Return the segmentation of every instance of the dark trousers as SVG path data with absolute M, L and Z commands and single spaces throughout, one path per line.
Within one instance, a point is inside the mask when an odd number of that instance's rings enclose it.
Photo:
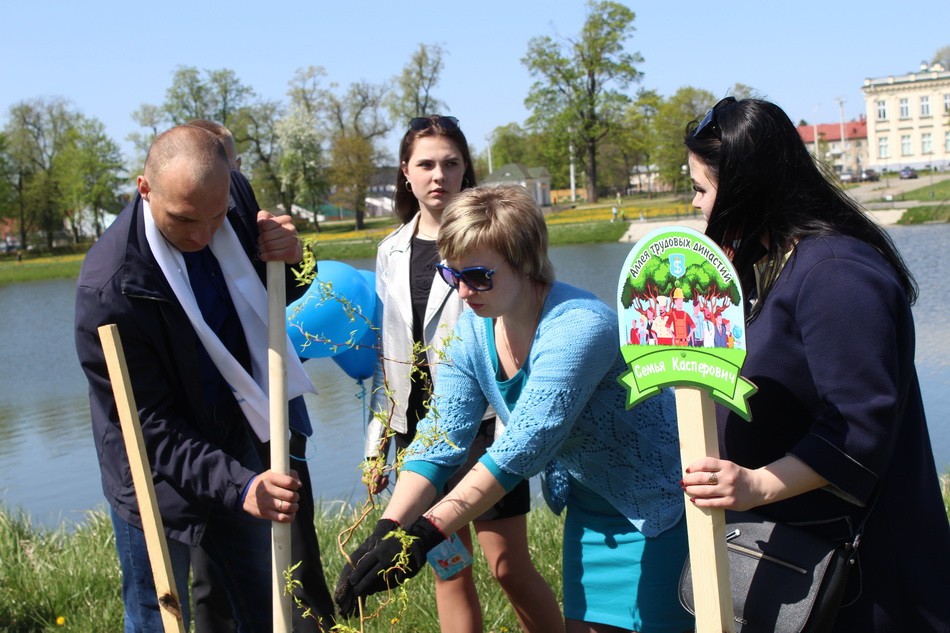
M 221 509 L 211 512 L 206 523 L 201 550 L 210 565 L 214 564 L 217 590 L 230 616 L 233 603 L 236 616 L 231 621 L 230 630 L 251 633 L 264 633 L 272 629 L 270 550 L 269 522 L 254 518 L 242 511 L 228 511 Z M 143 530 L 123 520 L 113 509 L 112 516 L 116 548 L 122 570 L 122 592 L 125 609 L 124 633 L 156 633 L 164 631 Z M 184 543 L 169 538 L 167 543 L 187 629 L 188 615 L 187 575 L 190 553 L 194 550 Z M 234 456 L 246 467 L 257 471 L 262 467 L 257 452 L 248 437 L 242 446 L 236 446 Z
M 335 624 L 333 603 L 326 582 L 320 557 L 319 545 L 314 525 L 315 513 L 313 491 L 307 462 L 292 457 L 290 467 L 296 471 L 303 486 L 300 491 L 299 509 L 291 527 L 291 550 L 292 562 L 301 564 L 293 571 L 293 577 L 303 585 L 294 592 L 311 611 L 311 617 L 303 618 L 303 610 L 293 607 L 293 630 L 297 633 L 316 633 L 329 630 Z M 227 596 L 219 581 L 214 568 L 206 552 L 200 547 L 192 550 L 192 592 L 194 603 L 195 633 L 233 633 L 236 628 Z M 306 452 L 307 437 L 292 430 L 290 444 L 291 456 L 303 457 Z M 255 444 L 264 464 L 270 464 L 269 443 L 261 443 L 255 439 Z M 262 596 L 262 599 L 270 600 L 270 596 Z

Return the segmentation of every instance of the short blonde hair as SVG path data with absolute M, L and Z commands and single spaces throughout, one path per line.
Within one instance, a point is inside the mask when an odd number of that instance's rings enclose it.
M 452 260 L 458 259 L 478 249 L 491 249 L 501 254 L 514 269 L 533 280 L 546 284 L 555 281 L 554 269 L 548 256 L 548 231 L 540 208 L 524 187 L 517 185 L 500 185 L 496 186 L 481 186 L 465 190 L 456 195 L 443 213 L 437 244 L 441 258 Z

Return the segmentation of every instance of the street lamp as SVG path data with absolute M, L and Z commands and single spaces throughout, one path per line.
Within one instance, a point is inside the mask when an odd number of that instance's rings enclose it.
M 839 107 L 839 123 L 841 150 L 841 169 L 843 174 L 847 169 L 847 158 L 845 136 L 844 114 L 843 107 L 845 100 L 841 95 L 834 98 Z

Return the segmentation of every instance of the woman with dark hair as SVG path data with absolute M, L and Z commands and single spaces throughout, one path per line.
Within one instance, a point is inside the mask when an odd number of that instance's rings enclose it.
M 377 258 L 376 291 L 384 311 L 381 321 L 382 360 L 374 378 L 372 405 L 365 446 L 372 492 L 379 492 L 388 485 L 386 456 L 389 443 L 395 444 L 397 457 L 415 437 L 417 422 L 426 417 L 431 389 L 442 360 L 442 352 L 465 305 L 445 283 L 435 282 L 438 259 L 436 240 L 445 206 L 463 189 L 477 184 L 467 142 L 455 117 L 433 115 L 412 119 L 400 145 L 394 212 L 404 225 L 379 243 Z M 557 607 L 556 598 L 532 564 L 527 544 L 526 514 L 530 511 L 530 492 L 527 480 L 472 521 L 491 571 L 508 597 L 525 631 L 558 631 L 546 614 Z M 436 575 L 436 594 L 442 632 L 479 633 L 483 630 L 481 609 L 470 566 L 445 581 Z M 493 441 L 496 433 L 494 412 L 488 411 L 481 423 L 470 456 L 473 464 Z M 457 534 L 468 550 L 472 550 L 472 536 L 466 524 Z M 450 489 L 461 477 L 449 480 L 445 488 Z M 378 529 L 390 528 L 391 522 L 381 521 Z
M 911 307 L 917 296 L 916 283 L 887 234 L 826 176 L 807 151 L 793 124 L 779 107 L 763 100 L 726 98 L 688 127 L 685 140 L 696 195 L 693 202 L 709 221 L 706 233 L 730 254 L 751 304 L 747 319 L 747 357 L 742 373 L 760 389 L 750 400 L 751 424 L 723 407 L 718 408 L 721 459 L 703 459 L 687 466 L 683 486 L 696 506 L 742 510 L 753 508 L 773 519 L 800 524 L 845 544 L 862 534 L 834 631 L 847 632 L 950 631 L 950 580 L 950 529 L 941 496 L 914 363 L 915 336 Z

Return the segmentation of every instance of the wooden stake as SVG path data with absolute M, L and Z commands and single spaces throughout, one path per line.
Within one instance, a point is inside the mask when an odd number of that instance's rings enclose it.
M 686 496 L 685 503 L 696 620 L 696 633 L 734 633 L 735 625 L 725 535 L 725 519 L 723 510 L 696 507 Z M 706 391 L 693 387 L 676 387 L 675 392 L 682 463 L 684 467 L 703 457 L 719 457 L 717 430 L 714 404 Z
M 268 316 L 268 356 L 270 419 L 270 470 L 282 474 L 289 474 L 289 421 L 286 358 L 287 352 L 285 263 L 277 261 L 267 262 Z M 282 573 L 292 565 L 291 548 L 291 527 L 289 523 L 281 523 L 274 521 L 272 525 L 272 575 L 273 633 L 290 633 L 292 628 L 292 611 L 291 596 L 284 592 L 285 581 Z
M 158 508 L 152 476 L 120 336 L 116 325 L 105 325 L 98 328 L 100 338 L 112 386 L 139 509 L 165 633 L 184 633 L 184 628 L 178 593 L 175 583 L 161 516 Z

